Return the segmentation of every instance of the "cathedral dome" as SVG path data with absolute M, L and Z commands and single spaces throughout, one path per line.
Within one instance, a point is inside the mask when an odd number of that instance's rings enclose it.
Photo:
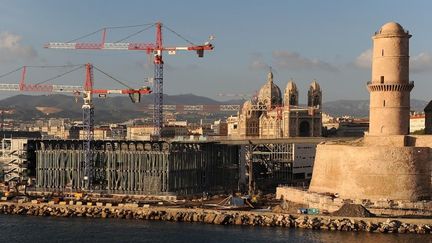
M 273 73 L 269 71 L 266 84 L 259 90 L 258 95 L 258 100 L 261 104 L 273 106 L 277 105 L 281 105 L 282 101 L 282 97 L 280 89 L 277 85 L 273 83 Z
M 381 27 L 379 31 L 380 34 L 404 34 L 405 32 L 403 28 L 399 23 L 393 22 L 388 22 Z

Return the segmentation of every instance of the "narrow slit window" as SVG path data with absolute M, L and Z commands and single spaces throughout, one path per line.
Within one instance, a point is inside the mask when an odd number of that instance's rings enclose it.
M 384 76 L 381 76 L 380 79 L 380 83 L 383 84 L 384 82 Z
M 385 107 L 385 100 L 383 100 L 383 107 Z

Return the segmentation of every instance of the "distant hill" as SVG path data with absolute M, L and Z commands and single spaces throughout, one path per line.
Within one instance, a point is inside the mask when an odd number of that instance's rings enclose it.
M 82 103 L 82 98 L 72 96 L 57 94 L 51 95 L 42 95 L 38 96 L 26 95 L 18 95 L 0 100 L 0 108 L 11 108 L 15 109 L 15 113 L 7 116 L 15 119 L 26 120 L 31 120 L 35 118 L 68 117 L 66 118 L 81 119 L 82 115 L 81 107 Z M 96 114 L 95 118 L 96 122 L 101 121 L 122 122 L 132 118 L 143 117 L 143 115 L 151 116 L 151 114 L 143 114 L 144 107 L 153 103 L 153 96 L 149 95 L 147 96 L 142 96 L 140 103 L 132 103 L 128 96 L 117 96 L 105 98 L 95 98 L 94 101 Z M 180 95 L 164 95 L 164 104 L 183 104 L 194 105 L 203 104 L 207 105 L 230 104 L 241 104 L 242 100 L 224 102 L 220 102 L 206 97 L 189 94 L 184 94 Z M 56 112 L 47 112 L 47 110 L 52 111 Z
M 323 105 L 323 111 L 333 116 L 340 116 L 347 115 L 357 117 L 368 117 L 369 113 L 369 100 L 336 100 L 338 101 L 325 102 Z M 423 100 L 411 99 L 411 110 L 419 112 L 423 111 L 428 102 Z
M 31 120 L 35 118 L 41 118 L 60 117 L 76 119 L 81 119 L 82 115 L 81 107 L 82 103 L 82 99 L 60 94 L 55 94 L 51 95 L 42 95 L 38 96 L 26 95 L 19 95 L 0 100 L 0 108 L 12 108 L 16 110 L 13 115 L 6 115 L 9 117 L 22 120 Z M 135 104 L 130 101 L 129 97 L 123 96 L 119 96 L 104 98 L 94 98 L 96 116 L 95 120 L 100 122 L 102 121 L 121 122 L 146 115 L 150 118 L 152 114 L 143 114 L 144 107 L 153 103 L 153 97 L 150 95 L 141 97 L 141 102 Z M 369 113 L 369 100 L 339 100 L 337 101 L 325 102 L 323 105 L 323 111 L 333 116 L 339 116 L 348 115 L 358 117 L 367 117 Z M 180 95 L 164 95 L 164 100 L 165 104 L 183 104 L 194 105 L 203 104 L 207 105 L 230 104 L 242 104 L 245 100 L 231 100 L 223 102 L 217 101 L 206 97 L 189 94 L 184 94 Z M 415 111 L 422 111 L 428 102 L 426 101 L 413 99 L 411 102 L 411 109 Z

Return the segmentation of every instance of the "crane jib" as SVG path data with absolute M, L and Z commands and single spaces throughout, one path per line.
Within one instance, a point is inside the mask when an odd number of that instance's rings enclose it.
M 50 42 L 43 47 L 53 49 L 82 49 L 105 50 L 142 50 L 151 52 L 157 49 L 155 45 L 150 43 L 90 43 L 70 43 L 54 42 Z M 176 47 L 162 47 L 160 51 L 196 51 L 213 50 L 214 46 L 210 44 L 205 45 L 196 46 Z

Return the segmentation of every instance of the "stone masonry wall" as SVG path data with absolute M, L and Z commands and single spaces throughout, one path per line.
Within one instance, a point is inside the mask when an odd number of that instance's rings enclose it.
M 430 148 L 426 147 L 404 147 L 382 146 L 370 146 L 332 145 L 322 144 L 317 146 L 317 151 L 314 164 L 313 175 L 309 191 L 312 192 L 338 194 L 340 198 L 350 199 L 391 200 L 401 200 L 414 201 L 430 199 L 431 189 L 431 165 Z

